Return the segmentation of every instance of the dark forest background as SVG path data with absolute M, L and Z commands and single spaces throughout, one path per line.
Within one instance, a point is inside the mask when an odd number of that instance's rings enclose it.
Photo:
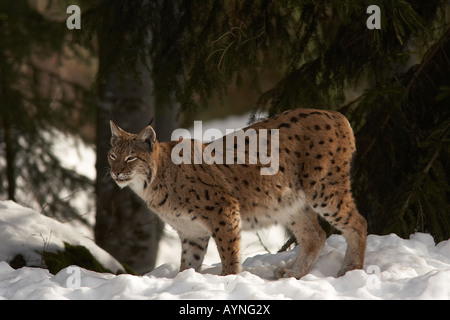
M 91 1 L 17 0 L 0 2 L 0 198 L 39 207 L 43 213 L 61 219 L 77 219 L 87 224 L 83 215 L 72 206 L 70 196 L 61 198 L 61 190 L 91 190 L 96 206 L 95 238 L 97 242 L 119 260 L 142 272 L 153 268 L 161 232 L 161 223 L 131 192 L 119 191 L 112 181 L 105 180 L 106 154 L 109 147 L 109 119 L 117 120 L 125 130 L 136 132 L 153 118 L 158 138 L 163 141 L 169 140 L 171 131 L 178 126 L 189 126 L 193 119 L 205 119 L 252 111 L 255 119 L 262 109 L 271 115 L 298 107 L 338 110 L 347 116 L 354 129 L 358 149 L 353 165 L 353 189 L 359 210 L 367 218 L 369 234 L 395 233 L 404 238 L 417 231 L 431 233 L 437 242 L 450 237 L 450 3 L 442 0 L 352 1 L 271 1 L 103 0 Z M 48 144 L 54 130 L 80 137 L 97 148 L 97 180 L 92 181 L 74 171 L 63 167 Z M 81 8 L 81 30 L 66 28 L 67 7 L 73 3 Z M 368 5 L 378 5 L 380 9 L 381 29 L 367 29 Z

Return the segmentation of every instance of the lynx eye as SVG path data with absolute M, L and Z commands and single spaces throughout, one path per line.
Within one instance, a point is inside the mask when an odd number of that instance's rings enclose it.
M 113 152 L 112 154 L 111 152 L 110 157 L 112 160 L 116 160 L 117 157 L 116 156 Z
M 138 159 L 136 158 L 138 157 L 133 156 L 129 156 L 127 157 L 126 157 L 125 161 L 128 162 L 132 162 Z

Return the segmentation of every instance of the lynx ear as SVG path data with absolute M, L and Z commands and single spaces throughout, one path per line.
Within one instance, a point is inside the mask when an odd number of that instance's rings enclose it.
M 139 133 L 138 138 L 139 139 L 144 142 L 149 146 L 150 150 L 154 148 L 153 147 L 156 141 L 156 134 L 153 128 L 150 125 L 145 128 Z
M 123 134 L 124 131 L 119 127 L 111 120 L 110 119 L 111 135 L 111 145 L 113 146 L 122 138 Z

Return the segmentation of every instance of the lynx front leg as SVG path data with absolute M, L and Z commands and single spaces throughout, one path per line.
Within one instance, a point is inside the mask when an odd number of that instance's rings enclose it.
M 182 252 L 181 259 L 180 272 L 185 270 L 189 268 L 193 268 L 197 271 L 199 271 L 203 261 L 208 245 L 209 240 L 209 236 L 204 237 L 190 238 L 186 237 L 181 234 L 179 234 L 181 240 L 182 246 Z
M 241 267 L 240 262 L 240 216 L 238 210 L 228 209 L 223 209 L 216 222 L 212 226 L 212 234 L 218 249 L 222 264 L 222 275 L 236 274 L 240 272 Z

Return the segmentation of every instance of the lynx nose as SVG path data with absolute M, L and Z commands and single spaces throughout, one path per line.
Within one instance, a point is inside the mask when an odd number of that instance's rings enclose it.
M 125 172 L 124 174 L 123 171 L 125 170 L 121 169 L 120 171 L 118 170 L 111 170 L 111 175 L 114 180 L 119 181 L 123 181 L 128 180 L 131 178 L 130 173 Z
M 110 175 L 111 173 L 112 178 L 116 180 L 119 179 L 123 178 L 123 174 L 120 172 L 115 172 L 111 170 Z

